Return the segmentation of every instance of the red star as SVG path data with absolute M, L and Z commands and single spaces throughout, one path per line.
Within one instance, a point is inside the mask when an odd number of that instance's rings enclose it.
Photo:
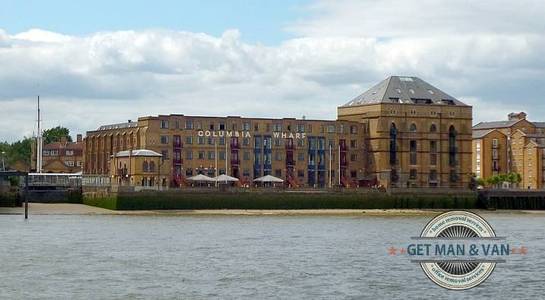
M 525 255 L 527 254 L 528 250 L 528 248 L 523 246 L 521 246 L 520 249 L 520 254 Z
M 392 246 L 393 247 L 388 248 L 388 251 L 389 255 L 396 255 L 396 251 L 397 249 Z

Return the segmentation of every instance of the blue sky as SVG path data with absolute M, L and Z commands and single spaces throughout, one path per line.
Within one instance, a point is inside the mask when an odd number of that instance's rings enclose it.
M 263 117 L 306 117 L 310 119 L 335 119 L 337 106 L 344 104 L 390 75 L 417 76 L 473 107 L 473 121 L 504 120 L 509 112 L 526 111 L 531 120 L 545 121 L 545 57 L 542 52 L 545 47 L 545 1 L 541 0 L 425 0 L 413 1 L 399 0 L 191 1 L 80 1 L 70 0 L 30 1 L 0 0 L 0 140 L 13 141 L 35 133 L 35 105 L 37 93 L 41 96 L 44 127 L 65 126 L 74 134 L 96 129 L 101 125 L 117 123 L 147 115 L 168 114 Z
M 11 33 L 23 32 L 33 28 L 37 28 L 66 34 L 79 35 L 91 34 L 98 31 L 133 30 L 153 29 L 155 28 L 207 33 L 213 35 L 220 35 L 227 29 L 238 29 L 242 34 L 242 40 L 249 42 L 258 42 L 267 45 L 275 45 L 286 39 L 290 38 L 292 34 L 284 30 L 284 26 L 306 14 L 304 7 L 309 4 L 310 0 L 264 0 L 260 1 L 240 0 L 229 0 L 225 1 L 215 0 L 188 1 L 158 0 L 151 1 L 105 0 L 86 1 L 64 0 L 33 1 L 23 0 L 2 0 L 0 12 L 1 28 Z

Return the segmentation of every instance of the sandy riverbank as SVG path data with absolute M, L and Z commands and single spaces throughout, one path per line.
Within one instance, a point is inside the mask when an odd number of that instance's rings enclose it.
M 166 216 L 187 215 L 234 215 L 256 216 L 279 215 L 284 215 L 288 216 L 293 215 L 309 216 L 313 215 L 334 216 L 364 216 L 407 216 L 436 215 L 445 210 L 418 210 L 406 209 L 402 210 L 396 209 L 387 210 L 377 209 L 362 210 L 358 209 L 330 209 L 316 210 L 312 209 L 306 210 L 240 210 L 236 209 L 230 210 L 140 210 L 136 211 L 110 210 L 97 207 L 80 204 L 73 204 L 61 203 L 57 204 L 29 203 L 29 215 L 162 215 Z M 0 215 L 5 214 L 23 214 L 24 210 L 22 207 L 8 208 L 4 207 L 0 207 Z M 496 211 L 503 213 L 537 213 L 545 214 L 543 211 Z M 482 211 L 486 213 L 495 213 L 490 211 Z

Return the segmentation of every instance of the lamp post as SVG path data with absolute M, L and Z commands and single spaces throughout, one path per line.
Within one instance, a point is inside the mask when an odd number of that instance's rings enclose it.
M 1 152 L 2 156 L 2 171 L 6 171 L 5 168 L 5 151 L 3 151 Z

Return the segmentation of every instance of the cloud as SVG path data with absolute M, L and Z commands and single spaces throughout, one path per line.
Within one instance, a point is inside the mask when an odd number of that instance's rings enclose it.
M 289 25 L 287 29 L 298 35 L 275 46 L 245 43 L 238 29 L 227 30 L 220 36 L 181 31 L 157 30 L 96 32 L 85 36 L 76 36 L 36 29 L 13 34 L 0 30 L 0 140 L 14 140 L 35 131 L 35 98 L 39 93 L 43 98 L 44 127 L 67 125 L 74 133 L 92 130 L 104 124 L 121 122 L 141 116 L 174 113 L 223 116 L 232 115 L 263 117 L 301 117 L 335 119 L 337 106 L 345 103 L 388 75 L 415 75 L 474 106 L 474 122 L 502 118 L 511 110 L 527 110 L 531 119 L 540 120 L 545 111 L 541 98 L 545 91 L 545 57 L 541 53 L 545 46 L 545 19 L 535 17 L 545 9 L 543 1 L 525 1 L 521 5 L 503 1 L 447 1 L 420 1 L 416 3 L 390 0 L 386 1 L 318 1 L 309 7 L 309 16 Z

